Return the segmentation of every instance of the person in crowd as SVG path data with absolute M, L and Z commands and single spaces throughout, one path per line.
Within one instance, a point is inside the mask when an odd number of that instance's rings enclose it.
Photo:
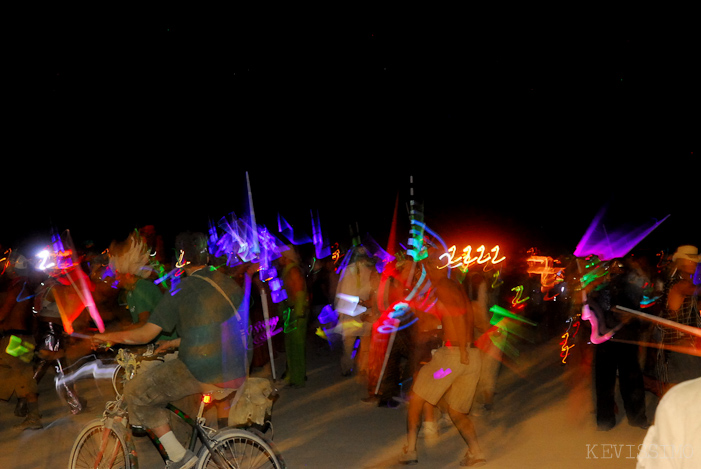
M 418 319 L 416 323 L 416 335 L 412 360 L 413 382 L 416 382 L 418 373 L 422 366 L 426 365 L 431 359 L 435 350 L 437 350 L 443 345 L 443 335 L 442 326 L 439 318 L 435 315 L 424 311 L 416 310 L 414 313 Z M 435 438 L 439 436 L 439 424 L 436 419 L 436 407 L 426 402 L 423 411 L 423 421 L 419 433 L 419 438 Z
M 36 290 L 33 300 L 34 318 L 34 327 L 36 343 L 36 356 L 37 360 L 34 377 L 39 384 L 49 367 L 56 366 L 61 372 L 65 372 L 78 357 L 83 356 L 80 349 L 76 352 L 76 344 L 77 340 L 66 334 L 64 328 L 55 294 L 59 290 L 64 290 L 64 296 L 76 294 L 72 286 L 61 283 L 59 275 L 48 275 Z M 61 384 L 59 391 L 74 415 L 84 410 L 87 404 L 86 400 L 79 395 L 73 382 Z M 82 317 L 74 322 L 75 326 L 84 321 Z
M 108 343 L 141 344 L 150 342 L 165 330 L 178 332 L 179 356 L 136 376 L 126 384 L 124 394 L 130 410 L 130 422 L 150 428 L 162 443 L 169 457 L 168 468 L 187 469 L 193 467 L 197 460 L 196 455 L 177 440 L 168 423 L 168 412 L 164 407 L 170 402 L 205 391 L 214 391 L 216 398 L 222 398 L 243 384 L 247 375 L 247 318 L 241 318 L 238 311 L 244 296 L 241 288 L 231 279 L 217 270 L 208 268 L 207 238 L 204 234 L 187 232 L 179 234 L 175 241 L 175 247 L 181 253 L 179 263 L 187 276 L 180 282 L 180 290 L 174 295 L 165 295 L 143 326 L 136 329 L 95 334 L 93 340 L 95 344 Z
M 308 278 L 308 290 L 310 293 L 310 323 L 309 328 L 314 331 L 324 326 L 318 318 L 324 308 L 333 304 L 336 291 L 336 285 L 338 281 L 338 276 L 335 271 L 333 260 L 331 256 L 320 259 L 315 259 L 312 265 L 310 274 Z M 328 350 L 329 346 L 328 338 L 322 338 L 314 334 L 317 338 L 323 340 L 315 340 L 317 347 L 317 351 Z
M 417 440 L 424 404 L 437 405 L 441 400 L 447 406 L 448 414 L 469 448 L 459 464 L 476 467 L 487 462 L 479 443 L 474 425 L 467 414 L 470 410 L 480 373 L 480 351 L 472 346 L 474 321 L 472 307 L 461 285 L 447 276 L 447 269 L 439 269 L 442 263 L 435 252 L 430 252 L 425 262 L 427 271 L 435 292 L 436 302 L 434 308 L 441 321 L 445 344 L 436 351 L 429 363 L 421 368 L 411 391 L 407 419 L 407 443 L 399 461 L 404 464 L 414 464 L 418 463 Z
M 701 258 L 696 246 L 684 245 L 678 247 L 672 258 L 671 272 L 665 284 L 663 296 L 660 302 L 662 306 L 661 317 L 687 326 L 701 327 L 701 319 L 699 305 L 699 295 L 701 291 L 701 286 L 694 285 L 693 278 Z M 658 380 L 662 383 L 663 393 L 671 386 L 690 379 L 701 377 L 701 357 L 678 351 L 659 349 L 657 364 Z M 694 346 L 696 338 L 676 329 L 659 326 L 658 333 L 662 345 L 682 348 Z
M 32 301 L 27 300 L 33 296 L 30 280 L 31 268 L 28 260 L 22 254 L 12 253 L 8 259 L 3 277 L 4 286 L 0 306 L 0 399 L 7 401 L 15 394 L 17 399 L 16 416 L 25 418 L 17 427 L 23 429 L 43 429 L 39 408 L 39 394 L 37 382 L 34 377 L 33 360 L 36 343 L 32 330 Z M 8 347 L 16 349 L 18 353 L 7 353 Z
M 489 310 L 489 286 L 484 273 L 480 271 L 468 273 L 463 285 L 467 292 L 474 315 L 474 336 L 476 340 L 485 334 L 489 334 L 489 340 L 484 340 L 484 349 L 480 348 L 481 362 L 481 370 L 473 404 L 470 415 L 478 415 L 492 411 L 497 379 L 500 370 L 503 351 L 508 333 L 504 328 L 491 328 L 492 314 Z
M 299 255 L 292 245 L 276 260 L 282 269 L 280 276 L 287 296 L 280 304 L 283 310 L 285 348 L 287 364 L 286 377 L 286 384 L 293 388 L 300 388 L 306 386 L 306 361 L 307 323 L 309 316 L 309 296 L 307 290 L 305 275 L 301 267 Z
M 126 302 L 131 318 L 131 323 L 124 326 L 125 330 L 138 328 L 147 323 L 150 316 L 164 295 L 150 278 L 153 269 L 149 266 L 150 256 L 150 251 L 141 237 L 135 231 L 124 242 L 111 244 L 109 251 L 110 255 L 109 262 L 110 269 L 114 272 L 119 285 L 126 293 Z M 173 341 L 178 336 L 172 331 L 162 331 L 156 339 L 157 342 Z
M 341 277 L 338 284 L 334 301 L 334 308 L 339 314 L 339 319 L 336 329 L 342 337 L 341 374 L 344 376 L 350 376 L 354 370 L 357 371 L 357 349 L 356 344 L 360 337 L 370 336 L 372 321 L 371 316 L 373 312 L 372 307 L 373 300 L 379 280 L 374 264 L 365 247 L 361 246 L 356 246 L 345 255 L 352 256 L 352 261 L 346 266 L 344 271 L 340 273 Z
M 613 338 L 596 345 L 594 363 L 595 370 L 596 410 L 597 426 L 600 431 L 608 431 L 616 425 L 615 406 L 615 386 L 617 377 L 629 425 L 645 429 L 649 426 L 645 410 L 645 391 L 642 371 L 638 358 L 638 345 L 641 329 L 640 321 L 616 313 L 611 310 L 616 306 L 638 310 L 643 297 L 643 287 L 650 280 L 634 257 L 629 256 L 623 259 L 615 259 L 611 261 L 608 273 L 588 296 L 588 305 L 607 328 L 617 330 Z
M 642 444 L 638 449 L 636 469 L 696 469 L 701 467 L 701 434 L 698 417 L 701 413 L 701 378 L 696 378 L 676 385 L 663 396 L 656 409 L 654 424 L 648 430 Z
M 418 352 L 415 347 L 419 318 L 415 302 L 407 302 L 406 298 L 420 276 L 421 271 L 414 262 L 403 257 L 385 266 L 377 296 L 381 314 L 373 325 L 371 346 L 376 350 L 371 352 L 370 366 L 372 376 L 369 381 L 379 390 L 378 395 L 365 398 L 364 402 L 377 402 L 377 406 L 393 409 L 401 405 L 403 383 L 410 382 L 419 361 L 416 357 Z M 409 366 L 402 366 L 405 362 Z M 379 379 L 379 388 L 376 386 Z

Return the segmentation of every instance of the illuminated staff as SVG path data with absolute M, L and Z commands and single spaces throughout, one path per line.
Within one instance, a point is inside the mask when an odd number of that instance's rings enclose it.
M 621 306 L 617 305 L 611 311 L 632 315 L 659 325 L 672 328 L 697 338 L 697 343 L 701 336 L 701 329 L 699 328 L 678 323 L 667 319 L 652 315 Z M 672 345 L 660 343 L 652 343 L 614 339 L 610 340 L 625 343 L 631 343 L 649 347 L 658 348 L 695 356 L 701 356 L 701 349 L 693 345 L 688 346 Z
M 407 254 L 413 258 L 416 263 L 428 256 L 427 250 L 423 244 L 423 239 L 424 233 L 423 226 L 423 213 L 417 209 L 417 205 L 414 199 L 413 176 L 410 176 L 410 205 L 409 209 L 410 227 L 410 237 L 407 244 L 411 247 L 407 250 Z
M 267 269 L 270 264 L 269 252 L 270 242 L 270 238 L 266 239 L 264 243 L 259 242 L 259 238 L 261 234 L 268 235 L 267 230 L 263 230 L 262 233 L 259 233 L 255 218 L 255 214 L 252 196 L 252 192 L 248 172 L 246 172 L 246 176 L 248 192 L 249 210 L 252 228 L 251 233 L 252 235 L 253 253 L 261 259 L 261 265 Z M 264 288 L 260 287 L 259 291 L 262 307 L 264 319 L 266 339 L 267 342 L 273 380 L 276 380 L 276 374 L 273 349 L 272 344 L 272 335 L 270 331 L 270 319 L 268 307 L 267 295 Z M 261 243 L 264 248 L 263 256 L 261 256 Z M 286 292 L 282 288 L 282 293 Z

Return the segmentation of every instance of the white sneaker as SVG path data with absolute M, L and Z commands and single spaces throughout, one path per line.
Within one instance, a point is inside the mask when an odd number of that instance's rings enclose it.
M 190 469 L 195 466 L 198 460 L 197 456 L 193 452 L 188 449 L 183 457 L 180 461 L 169 461 L 166 465 L 166 469 Z
M 438 438 L 440 433 L 439 432 L 438 424 L 435 422 L 423 422 L 418 434 L 418 438 L 431 439 Z

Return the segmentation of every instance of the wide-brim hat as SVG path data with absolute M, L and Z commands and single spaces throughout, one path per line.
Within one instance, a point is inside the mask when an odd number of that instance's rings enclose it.
M 682 246 L 679 246 L 676 251 L 673 255 L 672 260 L 675 261 L 679 259 L 686 259 L 691 261 L 697 263 L 701 262 L 701 257 L 698 252 L 698 248 L 694 246 L 690 245 L 686 245 Z

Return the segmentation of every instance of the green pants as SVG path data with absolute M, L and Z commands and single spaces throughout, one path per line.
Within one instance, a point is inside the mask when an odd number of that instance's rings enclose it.
M 289 327 L 286 326 L 284 339 L 287 362 L 287 379 L 290 385 L 304 386 L 306 377 L 306 332 L 308 319 L 305 314 L 305 317 L 294 320 L 290 322 Z

